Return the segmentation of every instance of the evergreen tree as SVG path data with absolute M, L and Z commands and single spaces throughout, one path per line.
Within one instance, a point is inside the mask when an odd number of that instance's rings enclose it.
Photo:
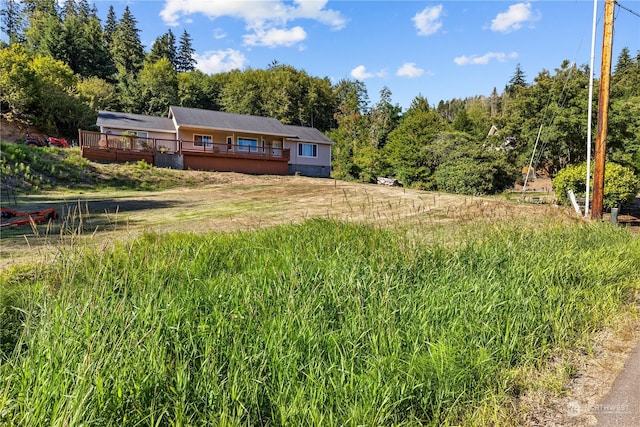
M 140 39 L 137 22 L 127 5 L 123 14 L 117 26 L 113 38 L 111 46 L 111 53 L 118 72 L 121 75 L 127 74 L 136 75 L 142 66 L 144 58 L 144 51 Z
M 64 36 L 62 28 L 62 21 L 55 0 L 24 0 L 24 6 L 25 15 L 28 23 L 28 28 L 25 33 L 25 40 L 28 47 L 32 52 L 52 57 L 59 60 L 66 42 Z
M 109 8 L 106 21 L 104 27 L 104 40 L 108 49 L 111 49 L 113 38 L 117 28 L 117 18 L 114 9 L 113 5 L 110 5 Z
M 83 27 L 83 36 L 85 41 L 89 47 L 85 61 L 85 65 L 81 70 L 80 74 L 84 76 L 95 76 L 109 81 L 116 72 L 116 69 L 114 64 L 106 42 L 104 39 L 104 35 L 99 18 L 96 16 L 94 11 L 92 11 L 88 20 Z
M 193 58 L 195 51 L 192 46 L 192 41 L 190 36 L 185 29 L 180 39 L 176 60 L 175 63 L 177 72 L 186 72 L 195 70 L 196 60 Z
M 60 31 L 64 42 L 60 47 L 59 51 L 55 53 L 54 57 L 66 63 L 77 74 L 87 75 L 85 68 L 87 61 L 87 57 L 92 47 L 84 36 L 84 24 L 83 19 L 77 13 L 77 6 L 74 0 L 66 0 L 62 13 L 63 18 Z
M 19 1 L 14 0 L 3 0 L 2 5 L 2 9 L 0 12 L 0 28 L 7 36 L 10 44 L 22 41 L 22 14 Z
M 87 0 L 79 0 L 77 4 L 77 13 L 80 17 L 84 18 L 88 18 L 92 15 L 92 11 L 89 5 Z M 95 4 L 94 6 L 94 15 L 95 13 Z
M 62 9 L 62 16 L 65 17 L 77 15 L 77 6 L 75 0 L 65 0 L 64 5 Z
M 609 120 L 608 149 L 611 153 L 611 160 L 632 168 L 640 174 L 640 50 L 635 58 L 631 56 L 628 48 L 624 48 L 619 56 L 612 78 L 611 101 Z
M 429 147 L 438 133 L 448 129 L 447 121 L 442 118 L 436 110 L 425 111 L 422 107 L 408 110 L 398 127 L 388 135 L 388 141 L 383 150 L 383 156 L 389 163 L 389 175 L 394 176 L 405 185 L 424 183 L 428 182 L 429 178 L 434 172 L 439 160 L 434 154 L 430 153 Z
M 427 98 L 419 94 L 419 95 L 415 97 L 412 101 L 410 106 L 407 112 L 411 112 L 420 111 L 426 112 L 430 110 L 431 109 Z M 441 104 L 444 101 L 440 101 Z
M 385 85 L 380 92 L 380 100 L 372 109 L 369 114 L 369 144 L 377 149 L 383 148 L 386 143 L 388 134 L 396 127 L 400 117 L 401 109 L 397 104 L 393 106 L 391 98 L 392 94 L 390 90 Z
M 146 59 L 153 64 L 162 58 L 166 58 L 176 70 L 176 59 L 177 57 L 176 52 L 175 37 L 170 28 L 166 33 L 156 39 L 153 44 L 151 50 Z
M 630 52 L 628 47 L 624 47 L 618 57 L 616 65 L 614 69 L 614 76 L 618 75 L 623 73 L 635 65 L 633 60 L 631 57 Z
M 94 76 L 106 78 L 115 72 L 110 56 L 103 39 L 103 32 L 99 19 L 95 13 L 91 11 L 86 0 L 67 0 L 62 11 L 62 20 L 59 29 L 59 37 L 61 41 L 55 51 L 43 52 L 55 58 L 64 62 L 77 74 L 85 77 Z
M 492 93 L 491 92 L 490 103 L 491 107 L 490 112 L 490 117 L 495 117 L 498 115 L 499 111 L 499 106 L 500 98 L 498 94 L 497 90 L 494 86 Z
M 368 107 L 368 96 L 365 85 L 361 81 L 342 79 L 334 86 L 334 95 L 336 100 L 337 110 L 334 116 L 339 127 L 331 131 L 329 137 L 336 142 L 332 152 L 333 157 L 332 161 L 334 177 L 344 179 L 361 179 L 361 165 L 354 163 L 354 158 L 363 155 L 359 152 L 361 140 L 366 140 L 367 130 L 364 116 Z
M 526 76 L 522 69 L 519 63 L 516 65 L 516 69 L 513 76 L 509 81 L 505 89 L 508 94 L 513 95 L 517 88 L 527 87 Z
M 622 50 L 618 58 L 611 80 L 611 98 L 621 98 L 636 95 L 640 96 L 640 62 L 640 50 L 638 60 L 634 59 L 630 54 L 629 49 L 625 47 Z
M 462 132 L 471 132 L 473 128 L 473 124 L 468 114 L 466 109 L 464 108 L 457 113 L 455 118 L 452 123 L 453 128 L 457 131 Z

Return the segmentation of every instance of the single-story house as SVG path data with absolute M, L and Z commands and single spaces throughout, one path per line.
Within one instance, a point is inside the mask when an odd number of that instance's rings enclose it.
M 99 111 L 97 121 L 100 132 L 80 131 L 80 143 L 83 157 L 93 160 L 112 161 L 134 161 L 143 160 L 155 165 L 184 169 L 228 171 L 262 174 L 289 174 L 298 173 L 309 176 L 329 177 L 331 168 L 331 148 L 334 142 L 317 129 L 310 127 L 284 125 L 276 119 L 201 109 L 171 106 L 167 117 L 162 117 L 105 111 Z

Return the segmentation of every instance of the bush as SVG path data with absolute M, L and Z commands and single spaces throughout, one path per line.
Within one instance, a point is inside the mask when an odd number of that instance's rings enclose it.
M 631 169 L 612 162 L 608 162 L 605 167 L 605 177 L 603 201 L 603 207 L 607 209 L 630 204 L 635 198 L 640 188 L 640 182 Z M 567 193 L 568 190 L 572 190 L 577 197 L 586 197 L 586 163 L 581 164 L 571 165 L 561 170 L 554 179 L 553 182 L 557 201 L 562 204 L 569 204 L 569 199 Z M 590 187 L 592 190 L 593 182 L 591 179 Z
M 439 165 L 429 180 L 437 190 L 452 193 L 472 195 L 493 194 L 499 193 L 510 187 L 516 178 L 516 170 L 503 159 L 483 152 L 470 152 L 468 157 L 460 157 L 445 161 Z

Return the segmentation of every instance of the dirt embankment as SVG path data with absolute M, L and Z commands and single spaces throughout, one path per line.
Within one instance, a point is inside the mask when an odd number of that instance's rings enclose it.
M 27 133 L 42 138 L 46 137 L 47 135 L 41 132 L 39 129 L 31 127 L 27 128 L 26 126 L 14 121 L 9 121 L 2 117 L 0 120 L 0 141 L 11 142 L 15 142 L 26 137 Z

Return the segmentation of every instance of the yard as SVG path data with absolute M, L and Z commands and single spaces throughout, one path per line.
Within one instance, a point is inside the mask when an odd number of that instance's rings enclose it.
M 35 227 L 2 229 L 1 335 L 0 372 L 0 425 L 36 425 L 47 422 L 69 425 L 208 425 L 426 425 L 449 424 L 480 425 L 539 424 L 589 425 L 593 409 L 637 336 L 638 253 L 638 240 L 623 229 L 585 223 L 571 210 L 547 204 L 518 204 L 517 196 L 469 197 L 297 176 L 252 176 L 227 173 L 180 172 L 191 185 L 159 191 L 103 190 L 49 191 L 17 199 L 21 211 L 55 206 L 61 215 L 60 221 Z M 567 412 L 567 407 L 579 403 L 581 413 Z
M 185 181 L 195 183 L 188 186 L 161 191 L 140 191 L 118 190 L 48 192 L 19 198 L 14 206 L 25 212 L 52 207 L 57 209 L 61 219 L 49 227 L 39 226 L 36 232 L 29 227 L 3 228 L 0 266 L 4 267 L 23 260 L 32 260 L 34 256 L 45 257 L 58 253 L 55 248 L 73 242 L 101 246 L 109 242 L 137 236 L 144 232 L 222 232 L 256 229 L 280 224 L 297 223 L 310 218 L 328 218 L 352 221 L 364 221 L 382 226 L 405 224 L 423 225 L 419 230 L 432 233 L 440 229 L 440 225 L 469 223 L 476 220 L 497 221 L 508 219 L 528 223 L 553 219 L 576 221 L 571 210 L 550 205 L 520 204 L 516 202 L 517 196 L 484 198 L 425 192 L 400 188 L 294 176 L 256 176 L 240 174 L 186 171 L 181 173 Z

